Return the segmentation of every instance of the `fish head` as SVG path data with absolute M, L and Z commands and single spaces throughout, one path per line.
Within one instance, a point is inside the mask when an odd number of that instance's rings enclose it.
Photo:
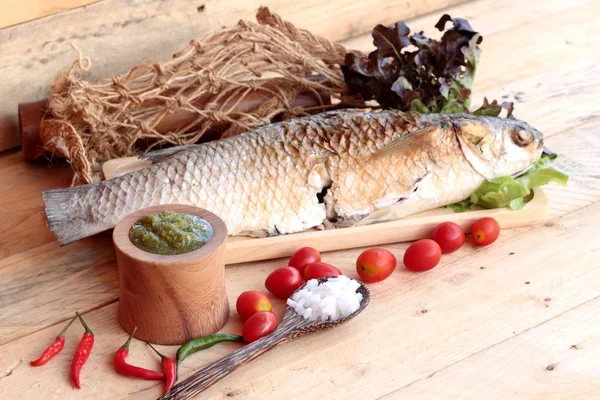
M 466 115 L 460 117 L 455 121 L 456 135 L 465 157 L 475 170 L 487 179 L 518 174 L 528 168 L 538 160 L 543 150 L 543 134 L 523 121 L 493 117 L 483 117 Z

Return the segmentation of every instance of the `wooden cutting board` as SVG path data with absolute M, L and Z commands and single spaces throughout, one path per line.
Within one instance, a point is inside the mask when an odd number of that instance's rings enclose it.
M 548 211 L 548 200 L 545 194 L 540 188 L 535 188 L 526 205 L 522 210 L 514 211 L 507 208 L 495 209 L 475 209 L 461 213 L 457 213 L 447 208 L 438 208 L 406 217 L 400 220 L 364 226 L 329 230 L 318 230 L 314 229 L 299 233 L 265 238 L 229 237 L 226 248 L 225 263 L 229 264 L 270 259 L 290 256 L 299 248 L 305 246 L 313 247 L 322 252 L 352 248 L 372 246 L 415 240 L 429 237 L 436 225 L 442 222 L 451 221 L 461 226 L 466 232 L 470 232 L 470 227 L 474 221 L 485 216 L 494 217 L 503 229 L 533 225 L 543 221 Z M 148 166 L 151 162 L 140 160 L 135 156 L 107 161 L 103 166 L 103 175 L 108 179 Z

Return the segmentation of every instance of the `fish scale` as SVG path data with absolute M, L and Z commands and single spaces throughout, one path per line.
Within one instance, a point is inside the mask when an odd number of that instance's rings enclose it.
M 541 153 L 541 134 L 521 121 L 459 114 L 452 115 L 405 113 L 392 110 L 338 110 L 265 126 L 229 139 L 151 153 L 147 156 L 154 164 L 143 169 L 96 184 L 43 192 L 49 226 L 62 245 L 111 228 L 126 215 L 143 207 L 174 203 L 199 206 L 219 215 L 227 225 L 230 234 L 258 236 L 293 233 L 316 227 L 337 227 L 389 220 L 464 199 L 484 180 L 484 175 L 495 168 L 500 175 L 516 173 L 534 163 Z M 516 132 L 529 132 L 532 136 L 531 146 L 517 148 L 506 139 Z

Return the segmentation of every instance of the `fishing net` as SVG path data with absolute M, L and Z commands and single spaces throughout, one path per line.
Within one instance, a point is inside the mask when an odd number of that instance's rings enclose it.
M 340 68 L 347 50 L 341 45 L 313 35 L 306 30 L 298 29 L 263 7 L 257 11 L 257 23 L 244 21 L 200 41 L 192 40 L 188 46 L 163 63 L 146 63 L 134 67 L 128 73 L 92 83 L 81 78 L 92 63 L 78 51 L 79 56 L 68 73 L 58 77 L 52 85 L 48 107 L 51 117 L 42 121 L 40 136 L 46 150 L 69 161 L 74 171 L 73 184 L 97 182 L 102 179 L 101 164 L 113 158 L 129 156 L 158 147 L 190 144 L 234 135 L 277 120 L 320 112 L 335 107 L 337 102 L 347 91 Z

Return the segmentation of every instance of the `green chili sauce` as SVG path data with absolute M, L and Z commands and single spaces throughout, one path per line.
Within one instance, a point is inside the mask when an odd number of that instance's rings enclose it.
M 152 213 L 144 216 L 133 225 L 129 233 L 129 237 L 132 243 L 140 249 L 154 254 L 165 255 L 173 255 L 187 253 L 198 249 L 204 245 L 212 238 L 213 230 L 210 224 L 205 220 L 195 215 L 167 210 L 167 211 Z

